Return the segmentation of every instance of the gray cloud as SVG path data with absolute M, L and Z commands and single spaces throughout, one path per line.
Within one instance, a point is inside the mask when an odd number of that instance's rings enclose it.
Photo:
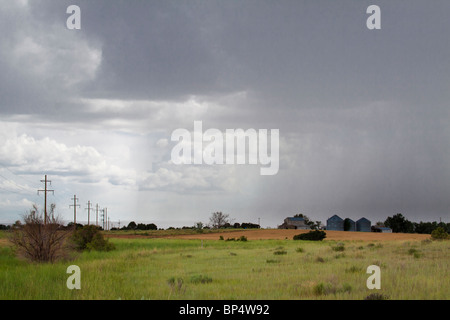
M 2 165 L 20 172 L 34 173 L 49 170 L 56 175 L 79 175 L 77 182 L 95 190 L 94 184 L 98 182 L 104 198 L 110 186 L 136 191 L 137 196 L 130 193 L 124 203 L 151 206 L 155 211 L 166 212 L 177 209 L 199 218 L 198 211 L 209 214 L 213 207 L 252 218 L 263 216 L 273 226 L 285 216 L 301 212 L 323 220 L 337 212 L 357 218 L 364 214 L 376 221 L 401 210 L 410 219 L 424 220 L 448 217 L 450 168 L 447 160 L 450 154 L 448 120 L 450 46 L 447 37 L 448 1 L 411 1 L 407 3 L 379 1 L 382 12 L 382 30 L 370 31 L 365 27 L 367 1 L 217 1 L 76 1 L 82 10 L 82 30 L 74 31 L 65 29 L 66 9 L 73 1 L 3 1 L 0 11 L 0 112 L 5 128 L 14 127 L 14 132 L 3 131 L 0 153 Z M 192 130 L 194 120 L 202 120 L 205 128 L 253 128 L 280 129 L 280 172 L 274 177 L 260 177 L 255 168 L 175 167 L 168 164 L 172 144 L 160 142 L 170 140 L 170 132 L 178 127 Z M 146 195 L 158 193 L 158 201 L 150 203 Z M 173 200 L 186 201 L 186 206 L 175 207 Z M 9 203 L 29 203 L 18 197 Z M 201 196 L 208 189 L 208 202 Z M 118 211 L 126 209 L 117 203 Z

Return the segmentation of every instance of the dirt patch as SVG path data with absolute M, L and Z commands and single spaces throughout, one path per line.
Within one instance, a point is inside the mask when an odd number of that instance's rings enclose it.
M 177 239 L 191 239 L 218 240 L 222 235 L 224 239 L 231 238 L 238 238 L 244 235 L 249 240 L 264 240 L 268 239 L 283 240 L 285 239 L 292 240 L 293 236 L 302 233 L 306 233 L 310 230 L 276 229 L 254 229 L 252 230 L 228 231 L 223 231 L 215 233 L 203 233 L 174 235 L 160 234 L 142 235 L 136 234 L 105 234 L 106 237 L 132 239 L 150 239 L 154 238 Z M 341 240 L 370 241 L 394 241 L 398 240 L 403 241 L 419 240 L 429 239 L 431 235 L 423 234 L 389 233 L 362 232 L 338 231 L 326 231 L 326 240 L 333 240 L 337 241 Z
M 249 240 L 253 240 L 276 239 L 280 240 L 287 239 L 292 240 L 293 236 L 302 233 L 306 233 L 310 230 L 296 230 L 288 229 L 290 230 L 278 229 L 259 229 L 255 230 L 234 231 L 223 233 L 210 233 L 206 234 L 184 235 L 169 236 L 164 238 L 190 239 L 218 240 L 221 235 L 226 239 L 229 238 L 238 238 L 244 235 Z M 326 240 L 351 240 L 374 241 L 385 241 L 402 240 L 406 241 L 413 240 L 420 240 L 429 239 L 431 235 L 421 234 L 387 233 L 363 232 L 336 231 L 326 231 Z

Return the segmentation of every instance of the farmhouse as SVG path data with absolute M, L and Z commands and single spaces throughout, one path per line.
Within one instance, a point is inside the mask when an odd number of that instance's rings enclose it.
M 328 219 L 327 222 L 327 230 L 344 231 L 344 220 L 338 216 L 336 215 L 334 215 Z
M 284 219 L 284 223 L 278 227 L 280 228 L 278 229 L 310 229 L 310 225 L 309 227 L 305 222 L 305 219 L 300 217 L 288 217 Z

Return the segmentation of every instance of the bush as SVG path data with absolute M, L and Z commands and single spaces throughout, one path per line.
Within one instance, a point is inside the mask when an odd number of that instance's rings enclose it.
M 332 250 L 335 251 L 344 251 L 345 249 L 345 248 L 344 244 L 340 243 L 339 243 L 334 247 L 332 247 Z
M 246 236 L 242 236 L 236 241 L 245 241 L 243 242 L 248 241 Z
M 190 282 L 196 284 L 200 283 L 204 284 L 207 283 L 211 283 L 213 279 L 207 276 L 201 275 L 195 275 L 190 278 Z
M 387 300 L 390 298 L 386 295 L 385 295 L 378 293 L 373 293 L 366 296 L 364 300 Z
M 100 231 L 99 227 L 92 225 L 87 225 L 82 228 L 75 231 L 72 236 L 71 240 L 75 249 L 81 251 L 86 250 L 109 251 L 115 249 L 115 246 L 106 239 L 105 239 Z
M 248 241 L 246 236 L 242 236 L 237 239 L 233 238 L 235 237 L 231 238 L 228 238 L 224 241 L 244 241 L 242 242 Z M 219 240 L 223 240 L 223 238 L 224 237 L 220 236 Z
M 66 240 L 71 231 L 64 228 L 58 219 L 53 216 L 54 205 L 52 205 L 50 213 L 47 217 L 47 222 L 39 212 L 35 204 L 28 215 L 24 216 L 24 223 L 18 222 L 12 227 L 12 232 L 9 239 L 13 244 L 17 250 L 18 254 L 33 262 L 53 262 L 63 258 L 68 258 L 68 249 L 66 245 Z
M 277 250 L 276 252 L 275 250 L 273 254 L 276 255 L 282 255 L 287 254 L 287 251 L 283 250 Z
M 443 227 L 439 227 L 434 230 L 433 230 L 431 234 L 431 238 L 434 240 L 439 240 L 448 239 L 450 238 L 448 234 Z
M 315 230 L 307 233 L 304 233 L 296 235 L 293 238 L 293 240 L 305 240 L 320 241 L 326 238 L 326 233 L 323 231 L 319 230 Z

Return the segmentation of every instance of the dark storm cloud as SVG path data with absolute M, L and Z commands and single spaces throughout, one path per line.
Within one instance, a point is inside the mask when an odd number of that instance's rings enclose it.
M 117 120 L 144 126 L 148 118 L 148 130 L 166 128 L 180 124 L 189 129 L 193 126 L 189 115 L 172 116 L 169 104 L 187 102 L 193 95 L 208 102 L 206 111 L 199 114 L 206 127 L 233 128 L 278 128 L 282 137 L 280 171 L 276 177 L 248 182 L 260 194 L 249 205 L 253 210 L 283 216 L 309 210 L 324 220 L 335 211 L 352 214 L 357 218 L 365 213 L 373 215 L 372 220 L 381 219 L 398 211 L 425 220 L 448 214 L 450 203 L 447 196 L 450 186 L 448 110 L 450 75 L 450 42 L 448 37 L 447 14 L 450 8 L 448 1 L 376 1 L 381 8 L 381 30 L 370 31 L 366 27 L 368 1 L 208 1 L 32 1 L 22 9 L 10 5 L 0 10 L 1 41 L 0 46 L 0 111 L 2 115 L 31 114 L 47 121 L 68 122 L 87 127 L 111 120 L 113 130 Z M 66 7 L 72 4 L 80 5 L 82 12 L 81 31 L 70 31 L 65 29 Z M 90 108 L 100 104 L 100 98 L 106 106 L 93 113 Z M 117 100 L 119 108 L 108 107 L 108 100 Z M 236 197 L 236 205 L 247 201 Z

